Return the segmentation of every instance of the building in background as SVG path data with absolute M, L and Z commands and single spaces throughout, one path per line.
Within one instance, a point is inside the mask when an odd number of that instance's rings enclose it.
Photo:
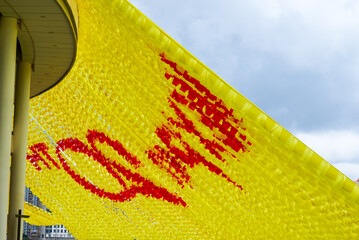
M 39 198 L 35 195 L 32 193 L 30 189 L 26 187 L 25 190 L 25 195 L 24 200 L 30 204 L 35 205 L 33 206 L 38 206 Z M 24 221 L 23 230 L 23 234 L 27 236 L 31 236 L 37 234 L 38 230 L 38 227 L 27 223 L 27 222 Z
M 53 225 L 51 226 L 46 226 L 46 239 L 74 239 L 70 233 L 66 229 L 63 225 Z
M 31 225 L 24 221 L 23 234 L 24 235 L 30 240 L 65 240 L 74 239 L 67 229 L 62 225 L 40 226 Z M 25 187 L 25 202 L 26 202 L 33 205 L 43 209 L 49 211 L 49 209 L 47 209 L 45 205 L 43 205 L 39 198 L 31 192 L 30 188 Z

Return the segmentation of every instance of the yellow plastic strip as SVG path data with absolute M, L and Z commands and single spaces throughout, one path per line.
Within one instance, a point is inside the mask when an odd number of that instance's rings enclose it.
M 28 218 L 23 219 L 28 223 L 32 225 L 42 226 L 59 225 L 61 224 L 52 214 L 46 211 L 26 202 L 24 205 L 24 215 L 26 215 L 31 216 Z

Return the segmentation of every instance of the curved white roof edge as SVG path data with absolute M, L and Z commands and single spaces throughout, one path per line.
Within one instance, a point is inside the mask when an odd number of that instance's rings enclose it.
M 21 60 L 32 63 L 33 69 L 30 94 L 31 97 L 36 96 L 51 88 L 61 81 L 67 74 L 73 66 L 76 57 L 77 43 L 78 19 L 78 12 L 77 5 L 75 0 L 0 0 L 0 13 L 4 16 L 17 18 L 19 20 L 18 41 L 21 47 Z

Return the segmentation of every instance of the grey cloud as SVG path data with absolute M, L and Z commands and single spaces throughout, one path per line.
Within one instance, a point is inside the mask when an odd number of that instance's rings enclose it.
M 141 10 L 170 35 L 231 85 L 289 130 L 294 131 L 299 129 L 306 130 L 321 129 L 358 128 L 359 107 L 359 67 L 359 46 L 356 42 L 359 38 L 359 28 L 358 3 L 351 1 L 311 1 L 307 0 L 297 1 L 266 0 L 243 1 L 227 0 L 229 1 L 199 0 L 195 1 L 133 0 Z

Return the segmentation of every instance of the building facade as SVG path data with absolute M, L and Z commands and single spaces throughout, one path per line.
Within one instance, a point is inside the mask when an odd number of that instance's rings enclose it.
M 23 234 L 27 239 L 40 240 L 63 240 L 74 239 L 67 229 L 62 225 L 41 226 L 37 226 L 29 224 L 26 222 L 24 222 L 23 229 Z M 38 197 L 32 193 L 30 189 L 26 187 L 25 190 L 25 195 L 24 200 L 28 203 L 48 211 L 50 210 L 46 208 L 46 206 L 42 204 Z
M 26 203 L 27 202 L 35 206 L 38 206 L 39 200 L 39 198 L 35 195 L 32 193 L 30 189 L 26 187 L 25 190 L 25 195 L 24 199 Z M 23 228 L 23 234 L 27 236 L 32 236 L 36 234 L 37 236 L 38 228 L 38 227 L 27 223 L 27 222 L 24 221 Z

